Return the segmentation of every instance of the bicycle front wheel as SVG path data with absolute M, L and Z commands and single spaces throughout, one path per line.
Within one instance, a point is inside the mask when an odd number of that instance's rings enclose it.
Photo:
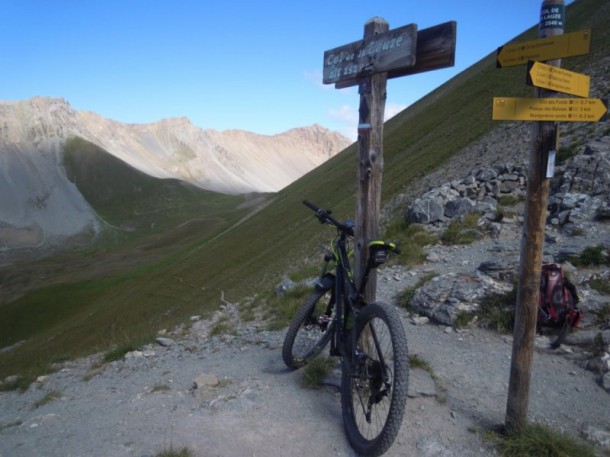
M 331 304 L 331 291 L 327 289 L 320 289 L 316 288 L 307 298 L 292 321 L 284 340 L 282 351 L 282 357 L 286 365 L 293 370 L 305 365 L 320 353 L 329 342 L 335 326 L 333 302 Z
M 344 357 L 341 396 L 344 427 L 351 446 L 360 454 L 366 456 L 378 456 L 387 451 L 394 441 L 401 425 L 406 403 L 408 380 L 408 362 L 406 337 L 398 314 L 394 308 L 384 304 L 369 304 L 364 307 L 356 319 L 355 340 L 351 348 L 351 358 Z

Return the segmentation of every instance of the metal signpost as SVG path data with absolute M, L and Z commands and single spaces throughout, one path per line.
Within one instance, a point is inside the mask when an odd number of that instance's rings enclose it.
M 418 32 L 415 23 L 391 30 L 385 19 L 374 17 L 364 25 L 364 39 L 324 52 L 323 82 L 341 88 L 358 85 L 360 97 L 358 133 L 358 157 L 356 217 L 356 243 L 354 269 L 357 281 L 365 268 L 367 240 L 377 239 L 379 229 L 379 213 L 381 202 L 381 185 L 383 166 L 383 125 L 387 79 L 453 66 L 455 57 L 456 22 L 448 22 Z M 365 293 L 366 300 L 374 302 L 376 279 L 373 269 Z

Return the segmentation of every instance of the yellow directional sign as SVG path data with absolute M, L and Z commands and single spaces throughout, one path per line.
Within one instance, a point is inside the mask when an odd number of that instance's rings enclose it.
M 582 97 L 589 97 L 590 77 L 588 76 L 573 72 L 539 62 L 530 62 L 528 66 L 527 83 L 534 86 L 542 88 L 565 93 Z
M 607 116 L 608 110 L 607 102 L 598 99 L 562 98 L 522 98 L 494 97 L 493 102 L 492 120 L 548 121 L 567 122 L 596 122 Z
M 497 52 L 497 67 L 506 67 L 525 64 L 530 60 L 535 61 L 544 61 L 585 54 L 589 54 L 591 33 L 590 30 L 585 30 L 567 34 L 554 36 L 500 47 Z

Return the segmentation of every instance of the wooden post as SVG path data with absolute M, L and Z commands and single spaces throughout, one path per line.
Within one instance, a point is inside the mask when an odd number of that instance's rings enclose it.
M 507 430 L 520 431 L 526 425 L 528 408 L 531 371 L 533 359 L 541 269 L 549 189 L 549 181 L 546 174 L 549 151 L 556 150 L 557 127 L 555 122 L 534 122 L 533 143 L 530 151 L 526 202 L 524 224 L 521 243 L 521 255 L 512 354 L 505 423 Z M 539 37 L 544 38 L 563 34 L 565 14 L 564 0 L 542 0 Z M 536 89 L 536 97 L 550 97 L 555 93 L 542 89 Z M 558 59 L 546 63 L 553 66 L 559 67 L 562 61 Z
M 355 235 L 357 240 L 354 266 L 355 278 L 358 284 L 364 272 L 368 252 L 367 241 L 379 237 L 379 216 L 381 201 L 381 191 L 383 164 L 383 125 L 386 95 L 387 73 L 383 72 L 363 76 L 359 84 L 360 101 L 359 112 L 358 141 L 358 161 Z M 388 31 L 389 27 L 388 23 L 381 18 L 376 17 L 366 22 L 364 30 L 364 40 Z M 369 302 L 375 301 L 376 293 L 376 271 L 372 270 L 365 291 L 365 299 Z
M 358 136 L 358 160 L 355 234 L 356 238 L 354 269 L 355 281 L 359 284 L 365 270 L 369 240 L 377 239 L 379 235 L 379 219 L 381 200 L 381 186 L 383 166 L 383 125 L 386 95 L 387 79 L 452 66 L 454 62 L 456 38 L 456 23 L 452 21 L 418 32 L 416 24 L 410 24 L 390 31 L 385 19 L 374 17 L 364 25 L 364 39 L 324 51 L 323 84 L 335 84 L 336 88 L 348 87 L 358 84 L 360 96 Z M 373 269 L 364 291 L 366 301 L 374 302 L 376 294 L 376 273 Z

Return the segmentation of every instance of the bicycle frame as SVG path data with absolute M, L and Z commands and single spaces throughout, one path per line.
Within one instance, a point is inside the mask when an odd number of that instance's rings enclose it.
M 348 233 L 339 230 L 339 234 L 332 242 L 332 253 L 328 253 L 325 257 L 325 263 L 319 281 L 320 287 L 327 289 L 332 289 L 333 297 L 329 303 L 329 308 L 335 307 L 336 311 L 335 317 L 337 323 L 331 344 L 330 354 L 334 356 L 351 356 L 350 348 L 346 347 L 345 342 L 346 332 L 352 330 L 358 311 L 366 305 L 363 301 L 363 294 L 373 263 L 369 261 L 361 279 L 359 287 L 356 287 L 351 268 L 348 251 Z M 331 260 L 335 260 L 334 275 L 328 271 L 328 265 Z M 328 308 L 329 313 L 333 310 Z
M 388 250 L 399 253 L 394 244 L 377 241 L 369 243 L 369 251 L 366 266 L 359 285 L 356 285 L 351 268 L 347 246 L 349 237 L 354 237 L 354 224 L 352 220 L 341 223 L 332 217 L 330 211 L 325 211 L 304 199 L 303 203 L 315 212 L 321 223 L 328 223 L 336 227 L 338 233 L 331 244 L 331 252 L 326 254 L 324 258 L 325 262 L 318 284 L 320 290 L 332 290 L 333 295 L 330 300 L 325 314 L 330 317 L 333 305 L 336 310 L 335 316 L 336 322 L 333 339 L 331 341 L 331 355 L 352 357 L 352 348 L 347 347 L 345 333 L 352 328 L 358 313 L 366 304 L 363 299 L 364 290 L 371 270 L 387 260 Z M 335 260 L 334 275 L 328 272 L 328 265 L 331 260 Z

